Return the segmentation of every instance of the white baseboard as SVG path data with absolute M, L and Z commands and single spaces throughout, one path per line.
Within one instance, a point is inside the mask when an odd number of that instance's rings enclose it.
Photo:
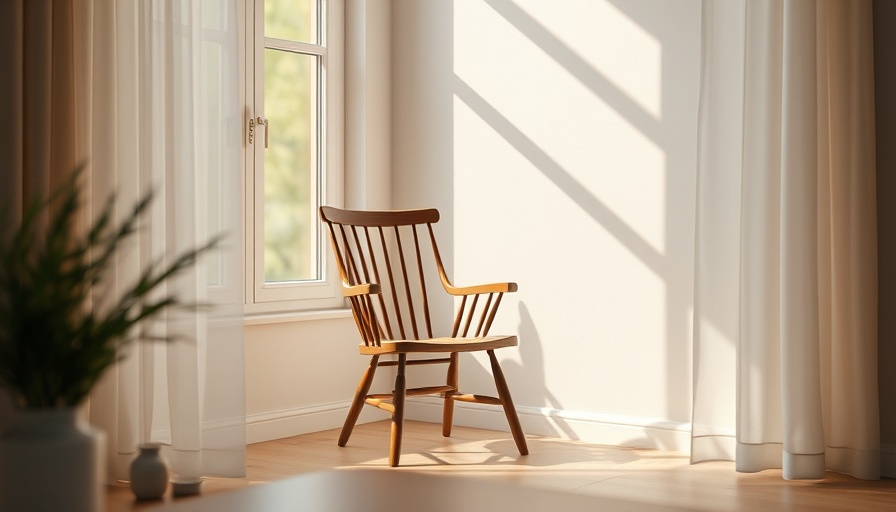
M 555 409 L 526 406 L 516 406 L 517 412 L 525 434 L 572 439 L 598 444 L 657 449 L 682 452 L 690 452 L 690 424 L 686 423 L 576 411 L 564 411 Z M 455 403 L 454 424 L 464 426 L 497 430 L 508 430 L 508 425 L 502 409 L 498 407 L 460 402 Z M 442 415 L 442 400 L 434 397 L 415 397 L 408 399 L 407 419 L 440 423 Z
M 517 411 L 524 430 L 529 435 L 574 439 L 592 443 L 688 452 L 690 443 L 689 424 L 640 418 L 522 406 L 518 406 Z M 253 415 L 247 418 L 247 444 L 256 443 L 341 427 L 350 406 L 350 401 L 337 402 Z M 455 406 L 454 425 L 495 430 L 507 430 L 508 426 L 502 409 L 498 407 L 459 402 Z M 434 397 L 417 397 L 408 399 L 405 419 L 439 423 L 442 417 L 442 400 Z M 363 423 L 388 419 L 388 414 L 365 406 L 358 423 Z
M 347 400 L 338 402 L 303 407 L 267 413 L 255 414 L 247 417 L 246 432 L 246 444 L 251 444 L 337 428 L 341 428 L 349 409 L 351 402 Z M 366 406 L 359 417 L 358 424 L 381 420 L 388 418 L 388 414 Z

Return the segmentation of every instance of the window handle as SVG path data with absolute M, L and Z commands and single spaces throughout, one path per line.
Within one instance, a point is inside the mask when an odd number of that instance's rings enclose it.
M 265 149 L 269 148 L 269 121 L 265 118 L 259 116 L 256 120 L 257 125 L 263 125 L 265 133 Z

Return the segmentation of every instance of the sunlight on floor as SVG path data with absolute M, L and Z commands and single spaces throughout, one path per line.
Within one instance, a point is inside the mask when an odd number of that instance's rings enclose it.
M 475 481 L 509 484 L 609 498 L 652 506 L 669 506 L 695 510 L 838 510 L 845 508 L 870 510 L 896 510 L 896 479 L 866 482 L 830 472 L 823 481 L 783 481 L 779 469 L 753 474 L 736 473 L 732 462 L 714 462 L 691 465 L 685 453 L 600 445 L 562 439 L 527 436 L 531 455 L 520 457 L 508 432 L 455 427 L 451 438 L 442 438 L 440 424 L 406 421 L 401 467 L 388 468 L 389 421 L 357 425 L 348 445 L 342 449 L 336 446 L 338 429 L 255 444 L 247 446 L 247 478 L 206 478 L 202 488 L 205 495 L 255 486 L 300 474 L 328 470 L 368 470 L 442 475 L 446 478 L 475 477 Z M 108 512 L 142 509 L 173 501 L 169 494 L 163 502 L 136 503 L 125 483 L 109 488 Z

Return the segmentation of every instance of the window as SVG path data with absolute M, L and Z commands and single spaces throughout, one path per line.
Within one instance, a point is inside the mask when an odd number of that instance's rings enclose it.
M 252 313 L 341 306 L 342 300 L 317 211 L 320 204 L 342 204 L 342 103 L 340 26 L 342 11 L 338 0 L 255 0 L 246 2 L 245 96 L 246 100 L 246 311 Z

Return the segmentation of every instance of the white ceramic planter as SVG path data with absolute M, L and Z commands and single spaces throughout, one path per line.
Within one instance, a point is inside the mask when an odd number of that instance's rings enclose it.
M 105 474 L 105 435 L 79 419 L 76 408 L 19 410 L 11 427 L 0 435 L 0 510 L 104 512 L 106 499 L 103 484 Z

